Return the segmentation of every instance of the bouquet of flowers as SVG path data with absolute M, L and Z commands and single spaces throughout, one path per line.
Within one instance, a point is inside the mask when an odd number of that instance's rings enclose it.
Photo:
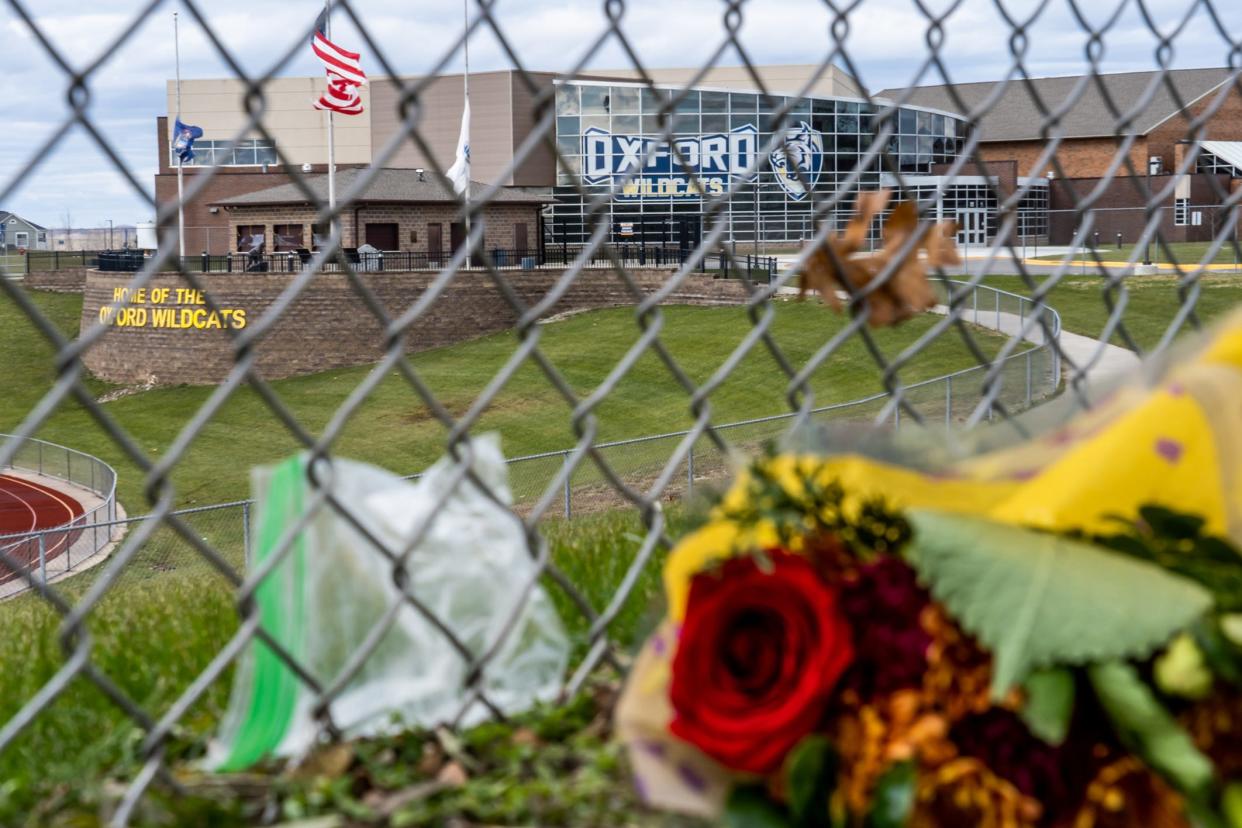
M 681 540 L 664 565 L 668 616 L 640 651 L 617 709 L 617 731 L 626 743 L 640 793 L 656 807 L 733 820 L 732 824 L 1024 828 L 1028 826 L 1202 826 L 1242 828 L 1242 499 L 1237 482 L 1242 459 L 1242 332 L 1238 321 L 1154 387 L 1136 385 L 1040 437 L 928 471 L 850 454 L 771 453 L 747 465 L 698 529 Z

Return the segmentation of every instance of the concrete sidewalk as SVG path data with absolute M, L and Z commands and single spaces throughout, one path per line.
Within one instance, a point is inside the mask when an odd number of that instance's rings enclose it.
M 1093 384 L 1105 384 L 1116 378 L 1132 372 L 1141 364 L 1137 354 L 1126 348 L 1104 343 L 1091 337 L 1062 330 L 1059 337 L 1061 352 L 1079 370 L 1089 365 L 1085 376 Z M 965 308 L 961 318 L 970 323 L 1012 337 L 1020 332 L 1025 320 L 1017 314 L 984 310 L 976 312 Z M 1045 336 L 1042 326 L 1037 326 L 1023 335 L 1024 340 L 1037 345 L 1043 344 Z M 931 312 L 943 315 L 948 314 L 948 306 L 938 304 Z M 1063 369 L 1066 382 L 1071 378 L 1067 374 L 1072 368 L 1066 364 Z

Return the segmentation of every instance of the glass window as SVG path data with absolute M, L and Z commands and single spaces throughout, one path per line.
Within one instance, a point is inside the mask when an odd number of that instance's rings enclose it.
M 905 109 L 900 109 L 898 116 L 898 131 L 903 134 L 910 135 L 915 133 L 917 128 L 917 121 L 916 114 L 913 110 Z
M 285 224 L 273 226 L 274 248 L 276 252 L 292 252 L 304 247 L 303 241 L 304 229 L 302 224 Z
M 702 131 L 706 133 L 717 132 L 726 132 L 730 130 L 729 120 L 729 116 L 725 114 L 703 114 L 701 120 L 701 125 Z
M 731 112 L 736 113 L 755 113 L 757 110 L 757 96 L 753 94 L 741 93 L 730 93 L 730 102 Z
M 792 104 L 790 108 L 790 113 L 801 114 L 809 114 L 811 111 L 810 101 L 805 98 L 800 98 L 798 99 L 792 99 Z
M 933 132 L 933 114 L 925 111 L 916 111 L 917 133 L 924 136 Z
M 669 90 L 663 89 L 658 89 L 642 88 L 640 92 L 641 105 L 643 114 L 653 114 L 659 111 L 662 106 L 668 101 L 669 95 Z
M 560 136 L 557 140 L 557 147 L 560 152 L 565 155 L 578 155 L 582 153 L 581 136 Z
M 700 132 L 700 125 L 698 113 L 694 114 L 678 114 L 673 117 L 673 129 L 675 133 L 694 134 Z
M 843 113 L 836 116 L 836 132 L 839 134 L 857 134 L 859 131 L 859 115 Z
M 1174 217 L 1174 224 L 1178 226 L 1183 226 L 1188 224 L 1188 215 L 1189 199 L 1185 198 L 1175 198 Z
M 661 125 L 659 115 L 645 113 L 641 116 L 642 134 L 647 135 L 655 135 L 663 132 L 663 126 Z
M 610 87 L 604 86 L 585 85 L 580 87 L 582 114 L 594 114 L 607 113 L 609 109 L 609 95 Z
M 610 129 L 610 118 L 606 115 L 587 115 L 580 118 L 581 128 L 583 132 L 593 127 L 605 130 Z
M 752 112 L 748 113 L 740 113 L 734 112 L 730 117 L 730 127 L 734 129 L 743 126 L 757 126 L 758 116 Z
M 238 225 L 236 229 L 236 249 L 241 252 L 255 252 L 260 253 L 264 252 L 265 225 Z
M 254 147 L 239 147 L 234 149 L 233 154 L 234 158 L 232 163 L 235 165 L 256 165 L 256 152 Z
M 330 223 L 325 222 L 312 224 L 312 238 L 313 246 L 317 248 L 327 243 L 330 236 L 331 230 Z
M 729 94 L 725 92 L 719 92 L 705 91 L 701 93 L 701 105 L 703 113 L 727 113 L 729 104 Z
M 261 146 L 256 148 L 256 163 L 261 164 L 276 164 L 280 162 L 276 150 L 273 146 Z
M 578 117 L 566 117 L 562 116 L 557 118 L 556 124 L 558 136 L 568 136 L 577 135 L 580 130 L 580 121 Z
M 556 94 L 556 111 L 557 115 L 576 115 L 580 113 L 578 93 L 578 87 L 575 85 L 570 85 L 562 84 L 557 87 Z
M 631 115 L 612 116 L 612 132 L 619 134 L 637 134 L 640 130 L 640 117 L 636 114 Z
M 690 90 L 675 106 L 674 111 L 678 113 L 698 113 L 700 106 L 700 93 L 696 90 Z
M 932 115 L 932 134 L 936 136 L 943 136 L 945 133 L 945 117 L 942 115 Z
M 623 113 L 636 114 L 639 110 L 639 89 L 635 87 L 615 86 L 611 88 L 611 112 L 616 113 Z

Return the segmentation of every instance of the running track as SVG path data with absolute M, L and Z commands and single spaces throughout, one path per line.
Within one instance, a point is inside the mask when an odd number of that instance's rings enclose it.
M 83 507 L 76 499 L 52 488 L 20 478 L 0 474 L 0 547 L 7 555 L 37 565 L 39 554 L 38 538 L 7 545 L 2 536 L 58 527 L 66 524 L 83 514 Z M 49 534 L 45 536 L 45 560 L 50 561 L 70 547 L 80 534 L 81 529 L 70 532 Z M 18 576 L 0 564 L 0 584 Z

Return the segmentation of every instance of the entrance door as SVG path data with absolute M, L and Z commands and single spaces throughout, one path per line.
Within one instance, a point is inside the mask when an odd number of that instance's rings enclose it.
M 466 243 L 467 236 L 464 222 L 453 222 L 450 226 L 450 240 L 451 248 L 454 253 Z M 477 252 L 471 256 L 469 266 L 476 267 L 482 267 L 482 259 Z
M 528 237 L 527 224 L 523 222 L 519 222 L 514 224 L 514 244 L 516 251 L 516 256 L 523 257 L 527 255 Z
M 679 249 L 683 254 L 697 247 L 701 239 L 701 222 L 698 216 L 693 217 L 679 218 L 677 222 L 677 241 Z
M 427 226 L 427 245 L 429 262 L 438 266 L 442 262 L 444 249 L 443 250 L 442 223 L 429 223 Z
M 381 251 L 397 251 L 399 247 L 398 223 L 366 223 L 365 228 L 365 242 Z
M 959 209 L 956 213 L 957 229 L 957 241 L 960 246 L 984 246 L 987 241 L 987 211 L 982 209 Z

